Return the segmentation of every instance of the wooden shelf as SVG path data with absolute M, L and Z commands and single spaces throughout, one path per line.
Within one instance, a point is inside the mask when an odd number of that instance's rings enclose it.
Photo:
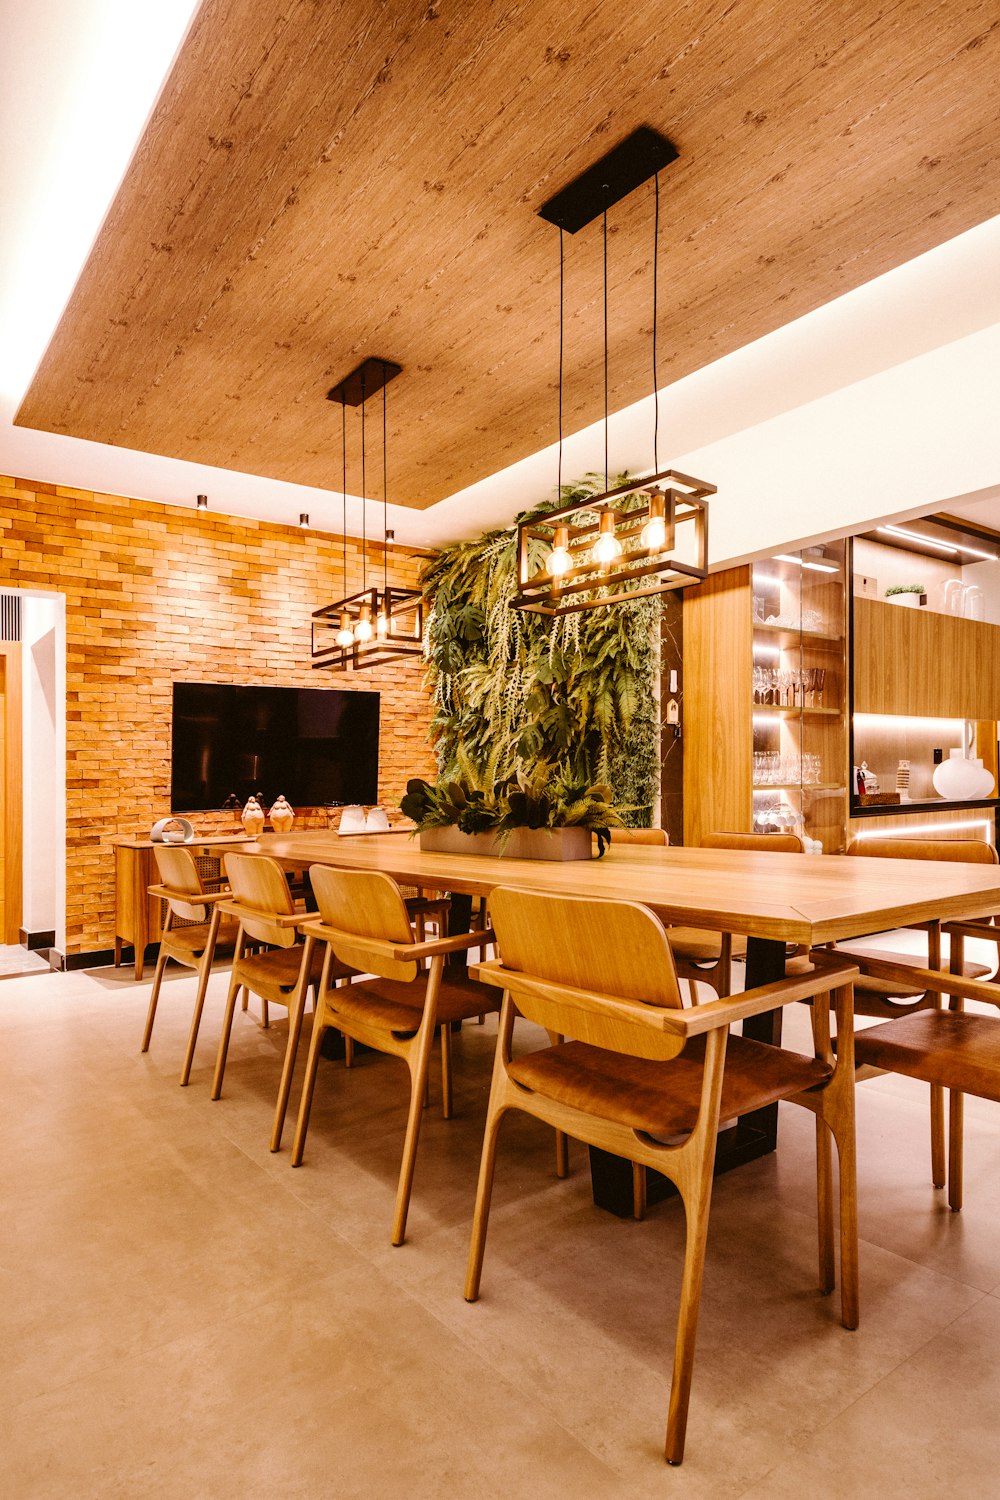
M 823 642 L 832 645 L 843 643 L 844 636 L 823 631 L 815 631 L 786 626 L 772 625 L 761 622 L 753 622 L 753 630 L 755 634 L 759 632 L 772 637 L 777 636 L 787 638 L 780 641 L 780 645 L 794 645 L 803 640 L 813 643 Z
M 893 804 L 861 805 L 852 799 L 849 815 L 852 819 L 871 817 L 893 817 L 957 810 L 982 809 L 997 810 L 1000 806 L 1000 798 L 993 797 L 985 799 L 961 800 L 949 800 L 941 798 L 916 802 Z
M 845 791 L 846 787 L 841 783 L 831 782 L 808 783 L 796 781 L 795 782 L 758 784 L 754 783 L 752 789 L 754 793 L 778 791 Z
M 753 703 L 752 707 L 753 713 L 764 712 L 789 715 L 801 715 L 805 717 L 837 717 L 841 712 L 840 708 L 814 707 L 802 707 L 798 705 L 785 705 L 759 704 Z

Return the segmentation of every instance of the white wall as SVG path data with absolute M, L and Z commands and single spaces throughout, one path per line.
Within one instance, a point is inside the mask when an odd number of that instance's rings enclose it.
M 65 949 L 66 858 L 65 647 L 65 597 L 59 593 L 21 592 L 22 608 L 23 776 L 23 928 L 30 933 L 55 930 L 55 947 Z

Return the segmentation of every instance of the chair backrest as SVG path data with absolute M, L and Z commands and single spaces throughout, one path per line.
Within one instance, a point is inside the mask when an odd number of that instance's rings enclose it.
M 226 853 L 224 863 L 244 932 L 256 941 L 279 947 L 293 947 L 297 940 L 295 927 L 282 925 L 268 918 L 291 915 L 295 909 L 286 878 L 279 864 L 267 855 Z
M 657 846 L 666 846 L 670 842 L 666 831 L 660 828 L 614 828 L 612 832 L 612 843 Z
M 414 941 L 412 927 L 399 886 L 389 875 L 373 871 L 352 871 L 316 865 L 310 869 L 310 879 L 321 921 L 344 936 L 330 942 L 336 957 L 353 969 L 388 979 L 411 982 L 419 972 L 417 962 L 397 960 L 373 950 L 365 939 L 385 940 L 396 945 L 411 945 Z
M 503 977 L 521 1013 L 545 1028 L 615 1051 L 643 1057 L 672 1057 L 680 1050 L 680 1038 L 654 1029 L 656 1012 L 678 1009 L 682 1003 L 672 954 L 663 927 L 650 910 L 636 903 L 543 894 L 505 886 L 492 891 L 489 900 L 490 919 L 497 936 Z M 617 1005 L 624 1000 L 649 1019 L 629 1015 L 630 1005 Z
M 855 839 L 848 845 L 847 854 L 853 856 L 948 861 L 968 863 L 998 864 L 998 855 L 993 845 L 981 840 L 961 838 L 949 839 L 890 837 L 875 837 L 867 839 Z
M 153 851 L 161 883 L 169 888 L 195 897 L 205 894 L 204 885 L 193 854 L 187 848 L 157 844 Z M 206 907 L 197 903 L 167 898 L 168 904 L 175 917 L 188 921 L 201 922 L 207 919 Z
M 705 836 L 700 843 L 702 848 L 741 850 L 768 852 L 801 853 L 805 850 L 801 838 L 794 834 L 717 832 Z

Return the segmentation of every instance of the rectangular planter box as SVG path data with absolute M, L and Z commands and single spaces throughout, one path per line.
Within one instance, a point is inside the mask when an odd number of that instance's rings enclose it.
M 590 859 L 592 855 L 592 835 L 589 829 L 576 827 L 557 829 L 515 829 L 503 845 L 499 835 L 492 833 L 465 834 L 453 826 L 420 831 L 419 846 L 423 851 L 496 857 L 557 861 Z

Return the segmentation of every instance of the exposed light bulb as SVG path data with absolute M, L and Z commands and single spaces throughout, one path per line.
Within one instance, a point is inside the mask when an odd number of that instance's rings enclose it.
M 609 510 L 602 510 L 600 517 L 598 538 L 594 545 L 592 555 L 595 562 L 603 566 L 611 564 L 622 552 L 622 546 L 614 533 L 615 513 Z
M 359 618 L 354 628 L 354 639 L 359 642 L 366 642 L 372 639 L 373 629 L 370 616 L 370 606 L 362 604 Z
M 389 622 L 384 610 L 380 610 L 376 618 L 375 627 L 375 631 L 378 638 L 383 639 L 388 636 Z
M 347 611 L 342 611 L 340 617 L 340 625 L 335 637 L 337 645 L 345 649 L 354 645 L 354 633 L 351 627 Z
M 657 551 L 667 548 L 672 549 L 674 544 L 674 509 L 673 498 L 666 495 L 656 490 L 646 491 L 648 498 L 648 518 L 640 533 L 641 546 L 650 551 Z
M 568 548 L 568 527 L 558 525 L 555 529 L 552 549 L 546 561 L 546 568 L 549 574 L 554 578 L 562 577 L 572 566 L 572 560 Z
M 666 537 L 666 526 L 665 519 L 660 516 L 651 516 L 647 521 L 640 534 L 640 539 L 643 547 L 651 551 L 658 550 L 663 547 Z

